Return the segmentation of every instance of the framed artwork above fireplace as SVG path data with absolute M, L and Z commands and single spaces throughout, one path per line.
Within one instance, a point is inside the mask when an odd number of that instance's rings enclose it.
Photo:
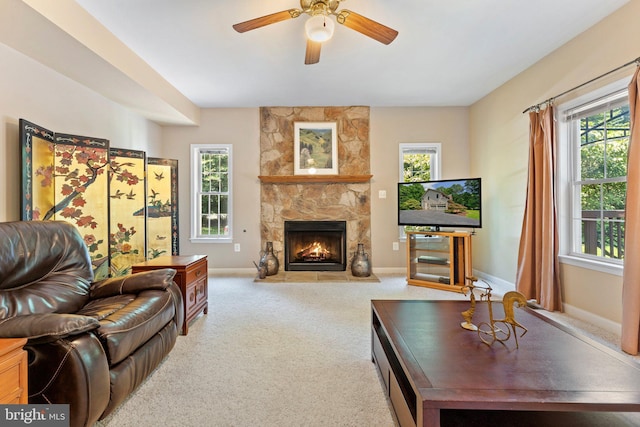
M 338 170 L 337 129 L 336 122 L 294 122 L 294 175 L 312 175 L 316 174 L 323 175 L 338 175 Z

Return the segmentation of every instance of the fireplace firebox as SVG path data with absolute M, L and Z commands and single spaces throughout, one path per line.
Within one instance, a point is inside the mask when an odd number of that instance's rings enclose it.
M 346 221 L 285 221 L 284 228 L 284 258 L 286 271 L 346 271 L 346 253 L 347 249 L 346 228 Z

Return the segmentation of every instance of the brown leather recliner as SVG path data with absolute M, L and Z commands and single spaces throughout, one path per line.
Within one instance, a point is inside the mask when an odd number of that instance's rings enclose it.
M 174 346 L 184 318 L 181 292 L 173 280 L 175 269 L 164 269 L 93 282 L 93 272 L 87 248 L 78 231 L 69 223 L 56 221 L 0 222 L 0 338 L 25 337 L 29 339 L 25 347 L 29 356 L 29 403 L 69 403 L 71 426 L 90 426 L 110 413 L 154 370 Z

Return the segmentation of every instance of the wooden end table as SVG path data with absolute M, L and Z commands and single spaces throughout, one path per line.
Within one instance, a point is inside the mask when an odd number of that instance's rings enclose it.
M 0 340 L 0 404 L 28 404 L 28 369 L 27 352 L 23 350 L 23 346 L 27 343 L 27 338 L 6 338 Z
M 208 269 L 207 256 L 203 255 L 189 255 L 187 256 L 162 256 L 140 263 L 132 265 L 132 273 L 154 270 L 165 268 L 171 268 L 176 270 L 176 275 L 174 280 L 180 288 L 183 298 L 185 317 L 182 330 L 182 335 L 187 335 L 189 323 L 201 312 L 208 314 Z

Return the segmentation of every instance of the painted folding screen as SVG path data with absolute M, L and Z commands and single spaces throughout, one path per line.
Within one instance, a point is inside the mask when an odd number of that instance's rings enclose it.
M 147 158 L 147 165 L 147 258 L 151 259 L 165 255 L 179 255 L 178 234 L 178 161 L 173 159 Z
M 49 132 L 38 126 L 21 119 L 20 125 L 23 159 L 22 182 L 22 204 L 23 210 L 21 216 L 23 220 L 63 220 L 74 224 L 80 232 L 89 250 L 96 280 L 109 277 L 109 225 L 108 176 L 109 140 Z
M 52 210 L 54 206 L 53 182 L 54 176 L 54 132 L 22 119 L 19 121 L 22 156 L 21 185 L 22 194 L 21 209 L 21 220 L 25 221 L 42 219 L 43 215 Z
M 178 161 L 171 159 L 147 158 L 143 151 L 109 148 L 109 140 L 56 133 L 21 118 L 20 123 L 20 139 L 22 147 L 22 187 L 21 220 L 64 220 L 74 224 L 79 230 L 90 252 L 96 280 L 129 274 L 132 264 L 163 255 L 179 255 L 178 214 Z
M 143 151 L 129 150 L 110 148 L 109 194 L 110 212 L 110 228 L 109 241 L 111 276 L 114 277 L 126 275 L 131 273 L 131 266 L 136 263 L 145 261 L 146 247 L 145 232 L 146 228 L 145 217 L 146 181 L 145 177 L 146 155 Z

